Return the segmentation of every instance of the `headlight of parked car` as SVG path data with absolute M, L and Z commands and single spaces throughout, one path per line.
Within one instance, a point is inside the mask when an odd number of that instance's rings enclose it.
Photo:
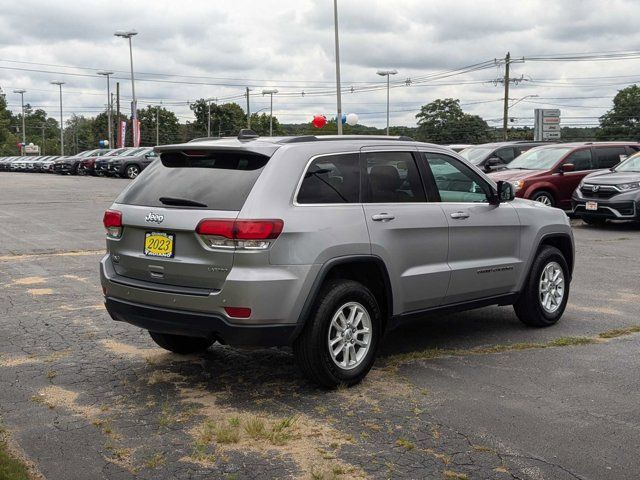
M 631 182 L 633 183 L 629 183 L 621 184 L 617 185 L 617 188 L 622 191 L 627 191 L 636 189 L 640 188 L 640 182 Z
M 516 192 L 520 190 L 524 187 L 524 180 L 519 180 L 511 182 L 514 188 L 515 193 Z

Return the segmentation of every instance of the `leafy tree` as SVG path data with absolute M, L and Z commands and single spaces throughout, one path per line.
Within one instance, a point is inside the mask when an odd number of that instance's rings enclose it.
M 15 118 L 11 112 L 7 107 L 6 96 L 0 89 L 0 155 L 4 156 L 17 155 L 17 144 L 18 140 L 15 129 L 12 131 L 12 124 L 15 124 Z
M 270 116 L 266 113 L 257 114 L 256 112 L 251 115 L 251 129 L 261 136 L 268 136 L 269 132 Z M 273 135 L 276 136 L 286 135 L 286 131 L 274 115 L 272 122 L 272 127 Z
M 156 122 L 159 126 L 159 140 L 160 144 L 165 144 L 176 143 L 180 141 L 180 131 L 178 119 L 174 113 L 162 107 L 148 105 L 145 110 L 138 110 L 138 116 L 141 126 L 141 145 L 153 146 L 156 145 Z M 157 115 L 160 122 L 157 122 Z
M 246 115 L 241 106 L 236 103 L 228 103 L 220 105 L 211 103 L 210 107 L 211 111 L 210 119 L 211 123 L 211 136 L 236 136 L 242 128 L 246 128 Z M 203 98 L 193 103 L 190 107 L 197 119 L 192 124 L 192 133 L 196 136 L 206 136 L 209 117 L 209 107 L 207 103 Z
M 628 140 L 640 138 L 640 87 L 634 84 L 619 91 L 613 99 L 613 108 L 600 117 L 600 130 L 597 134 L 597 138 L 601 140 L 610 140 L 623 139 Z
M 65 146 L 64 151 L 66 155 L 72 155 L 90 149 L 98 148 L 98 141 L 102 139 L 97 137 L 94 131 L 94 119 L 72 114 L 71 118 L 66 121 L 66 126 L 64 132 L 64 140 Z
M 416 115 L 418 126 L 416 133 L 417 139 L 441 144 L 454 143 L 481 143 L 487 140 L 489 127 L 481 117 L 464 113 L 461 108 L 458 99 L 438 99 L 426 105 L 422 106 L 420 112 Z

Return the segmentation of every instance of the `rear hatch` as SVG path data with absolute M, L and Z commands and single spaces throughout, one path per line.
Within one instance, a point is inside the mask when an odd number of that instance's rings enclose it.
M 210 248 L 196 231 L 198 224 L 204 219 L 235 219 L 275 148 L 257 152 L 243 149 L 177 147 L 161 147 L 160 160 L 152 163 L 120 194 L 112 208 L 122 212 L 122 235 L 120 239 L 108 242 L 116 273 L 123 277 L 160 284 L 214 290 L 221 289 L 233 264 L 234 248 Z

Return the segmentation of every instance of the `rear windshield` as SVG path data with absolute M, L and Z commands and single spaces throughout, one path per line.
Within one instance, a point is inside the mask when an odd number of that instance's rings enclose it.
M 116 203 L 157 207 L 192 208 L 204 208 L 219 210 L 237 211 L 241 209 L 248 195 L 269 159 L 268 156 L 248 152 L 208 151 L 193 151 L 186 155 L 182 152 L 165 152 L 160 155 L 160 159 L 148 166 L 128 188 L 124 190 L 116 200 Z

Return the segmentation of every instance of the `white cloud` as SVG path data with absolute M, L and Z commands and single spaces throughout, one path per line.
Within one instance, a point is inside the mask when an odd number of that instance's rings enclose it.
M 7 60 L 116 70 L 120 80 L 123 106 L 130 100 L 128 48 L 124 40 L 113 37 L 114 30 L 133 27 L 140 32 L 133 40 L 139 104 L 155 102 L 184 102 L 203 97 L 226 97 L 242 93 L 245 84 L 254 88 L 252 111 L 268 106 L 268 100 L 258 94 L 267 85 L 298 95 L 274 97 L 274 109 L 283 122 L 309 121 L 315 113 L 333 114 L 336 100 L 331 96 L 301 96 L 301 91 L 331 90 L 335 81 L 332 1 L 236 0 L 166 2 L 156 0 L 75 2 L 69 1 L 24 0 L 3 11 L 0 21 L 0 85 L 7 93 L 11 108 L 17 111 L 20 99 L 10 91 L 16 88 L 28 89 L 25 100 L 56 115 L 57 89 L 48 82 L 59 79 L 65 80 L 65 116 L 74 112 L 92 115 L 103 109 L 106 99 L 104 78 L 19 70 L 14 68 L 85 74 L 92 71 L 11 62 Z M 397 81 L 504 56 L 509 50 L 515 58 L 530 54 L 630 50 L 640 44 L 633 20 L 640 14 L 640 3 L 629 0 L 589 0 L 505 2 L 499 1 L 340 0 L 342 76 L 345 88 L 383 80 L 374 73 L 379 68 L 398 68 Z M 535 80 L 512 87 L 512 98 L 538 94 L 540 99 L 518 103 L 511 114 L 525 124 L 535 107 L 561 105 L 566 123 L 593 123 L 609 106 L 616 91 L 638 78 L 632 76 L 640 59 L 611 62 L 527 62 L 512 65 L 513 75 Z M 461 83 L 490 80 L 500 74 L 499 67 L 436 82 L 458 85 L 419 85 L 392 89 L 392 124 L 415 125 L 414 116 L 420 105 L 441 97 L 459 98 L 467 111 L 498 120 L 502 114 L 501 98 L 503 87 L 489 83 Z M 359 113 L 363 123 L 382 126 L 385 120 L 385 91 L 343 95 L 344 110 Z M 187 105 L 172 107 L 183 121 L 192 117 Z M 148 73 L 170 74 L 184 77 L 153 76 Z M 619 77 L 606 79 L 584 79 L 579 77 Z

